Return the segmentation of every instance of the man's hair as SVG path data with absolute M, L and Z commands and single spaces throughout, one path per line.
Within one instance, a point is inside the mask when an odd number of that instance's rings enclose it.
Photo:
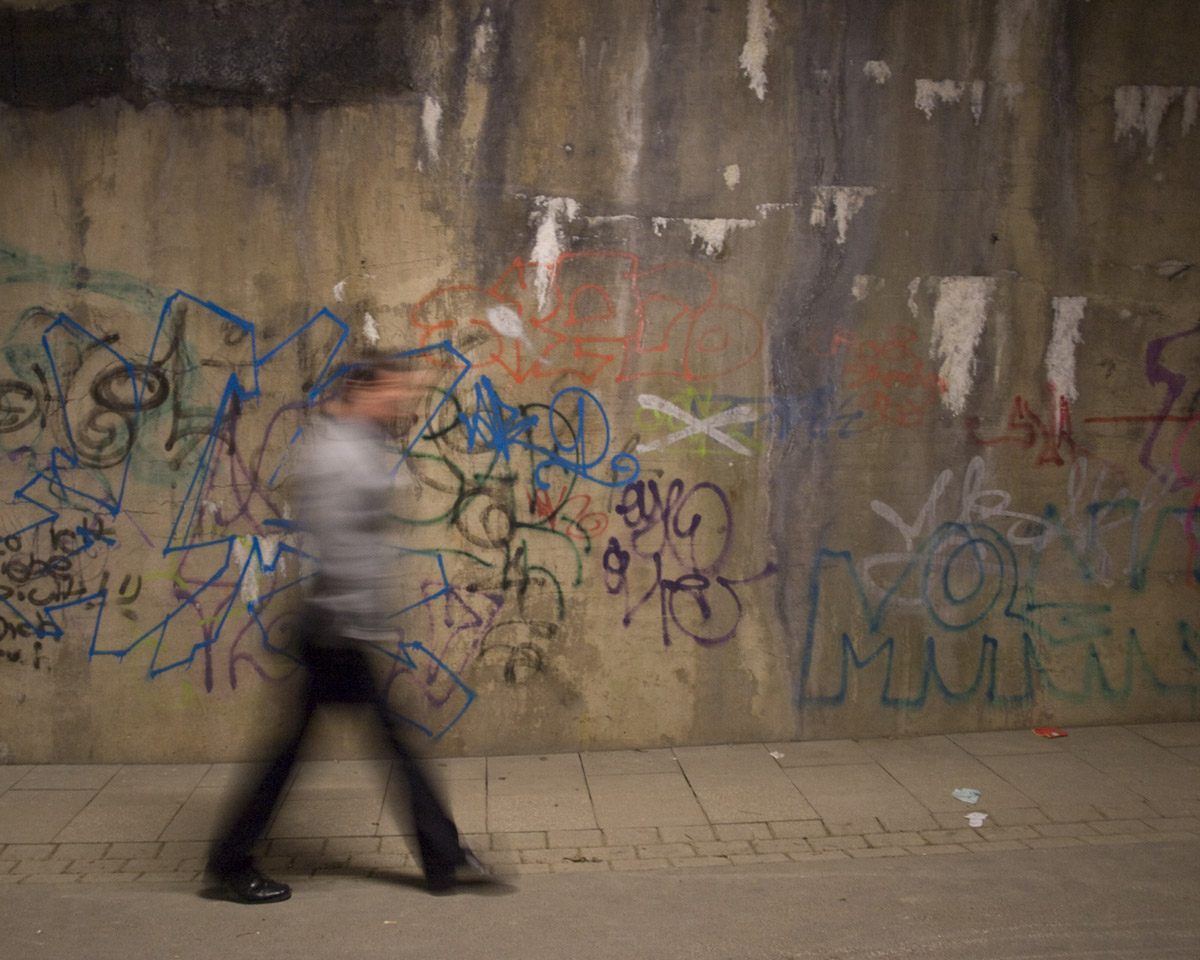
M 424 369 L 422 358 L 416 355 L 368 357 L 355 364 L 345 375 L 345 380 L 348 386 L 355 387 L 369 386 L 381 380 L 390 378 Z

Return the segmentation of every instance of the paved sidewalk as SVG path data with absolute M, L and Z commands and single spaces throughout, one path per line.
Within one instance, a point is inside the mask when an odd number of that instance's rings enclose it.
M 500 875 L 581 871 L 648 870 L 809 860 L 955 854 L 1075 846 L 1200 840 L 1200 722 L 1071 729 L 1068 737 L 1049 741 L 1026 731 L 852 741 L 822 741 L 433 760 L 467 843 Z M 235 784 L 254 769 L 240 764 L 0 766 L 0 883 L 200 881 L 206 850 Z M 261 848 L 262 868 L 283 879 L 343 873 L 365 875 L 417 872 L 395 811 L 397 783 L 388 760 L 302 762 Z M 980 792 L 974 805 L 952 796 L 959 787 Z M 971 813 L 987 814 L 980 827 L 969 826 Z

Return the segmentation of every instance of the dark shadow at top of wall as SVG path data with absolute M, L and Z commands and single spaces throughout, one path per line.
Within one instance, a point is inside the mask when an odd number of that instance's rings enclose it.
M 56 109 L 103 97 L 120 97 L 138 106 L 156 102 L 199 106 L 366 102 L 412 91 L 411 44 L 419 42 L 421 24 L 432 4 L 428 0 L 103 0 L 29 9 L 0 9 L 0 101 L 24 108 Z

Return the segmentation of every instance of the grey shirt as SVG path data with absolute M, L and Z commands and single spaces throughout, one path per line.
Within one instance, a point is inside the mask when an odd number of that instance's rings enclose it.
M 396 485 L 383 451 L 384 433 L 368 421 L 351 418 L 321 418 L 311 430 L 298 473 L 299 491 L 297 520 L 306 534 L 306 549 L 317 556 L 318 570 L 310 599 L 331 615 L 334 635 L 322 640 L 335 645 L 342 637 L 360 640 L 385 640 L 394 632 L 383 620 L 389 613 L 389 590 L 398 572 L 397 551 L 389 546 L 384 535 L 388 524 L 388 505 Z

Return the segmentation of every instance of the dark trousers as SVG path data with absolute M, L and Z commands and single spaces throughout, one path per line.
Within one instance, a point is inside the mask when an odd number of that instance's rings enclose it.
M 296 643 L 297 651 L 307 670 L 301 709 L 261 781 L 247 795 L 210 856 L 210 869 L 221 875 L 252 866 L 252 845 L 264 834 L 316 709 L 323 703 L 353 703 L 370 705 L 384 728 L 407 786 L 408 812 L 415 830 L 421 863 L 426 877 L 435 879 L 449 875 L 463 859 L 457 828 L 445 809 L 419 759 L 411 752 L 361 649 L 351 642 L 343 646 L 322 646 L 320 638 L 325 618 L 309 607 Z

